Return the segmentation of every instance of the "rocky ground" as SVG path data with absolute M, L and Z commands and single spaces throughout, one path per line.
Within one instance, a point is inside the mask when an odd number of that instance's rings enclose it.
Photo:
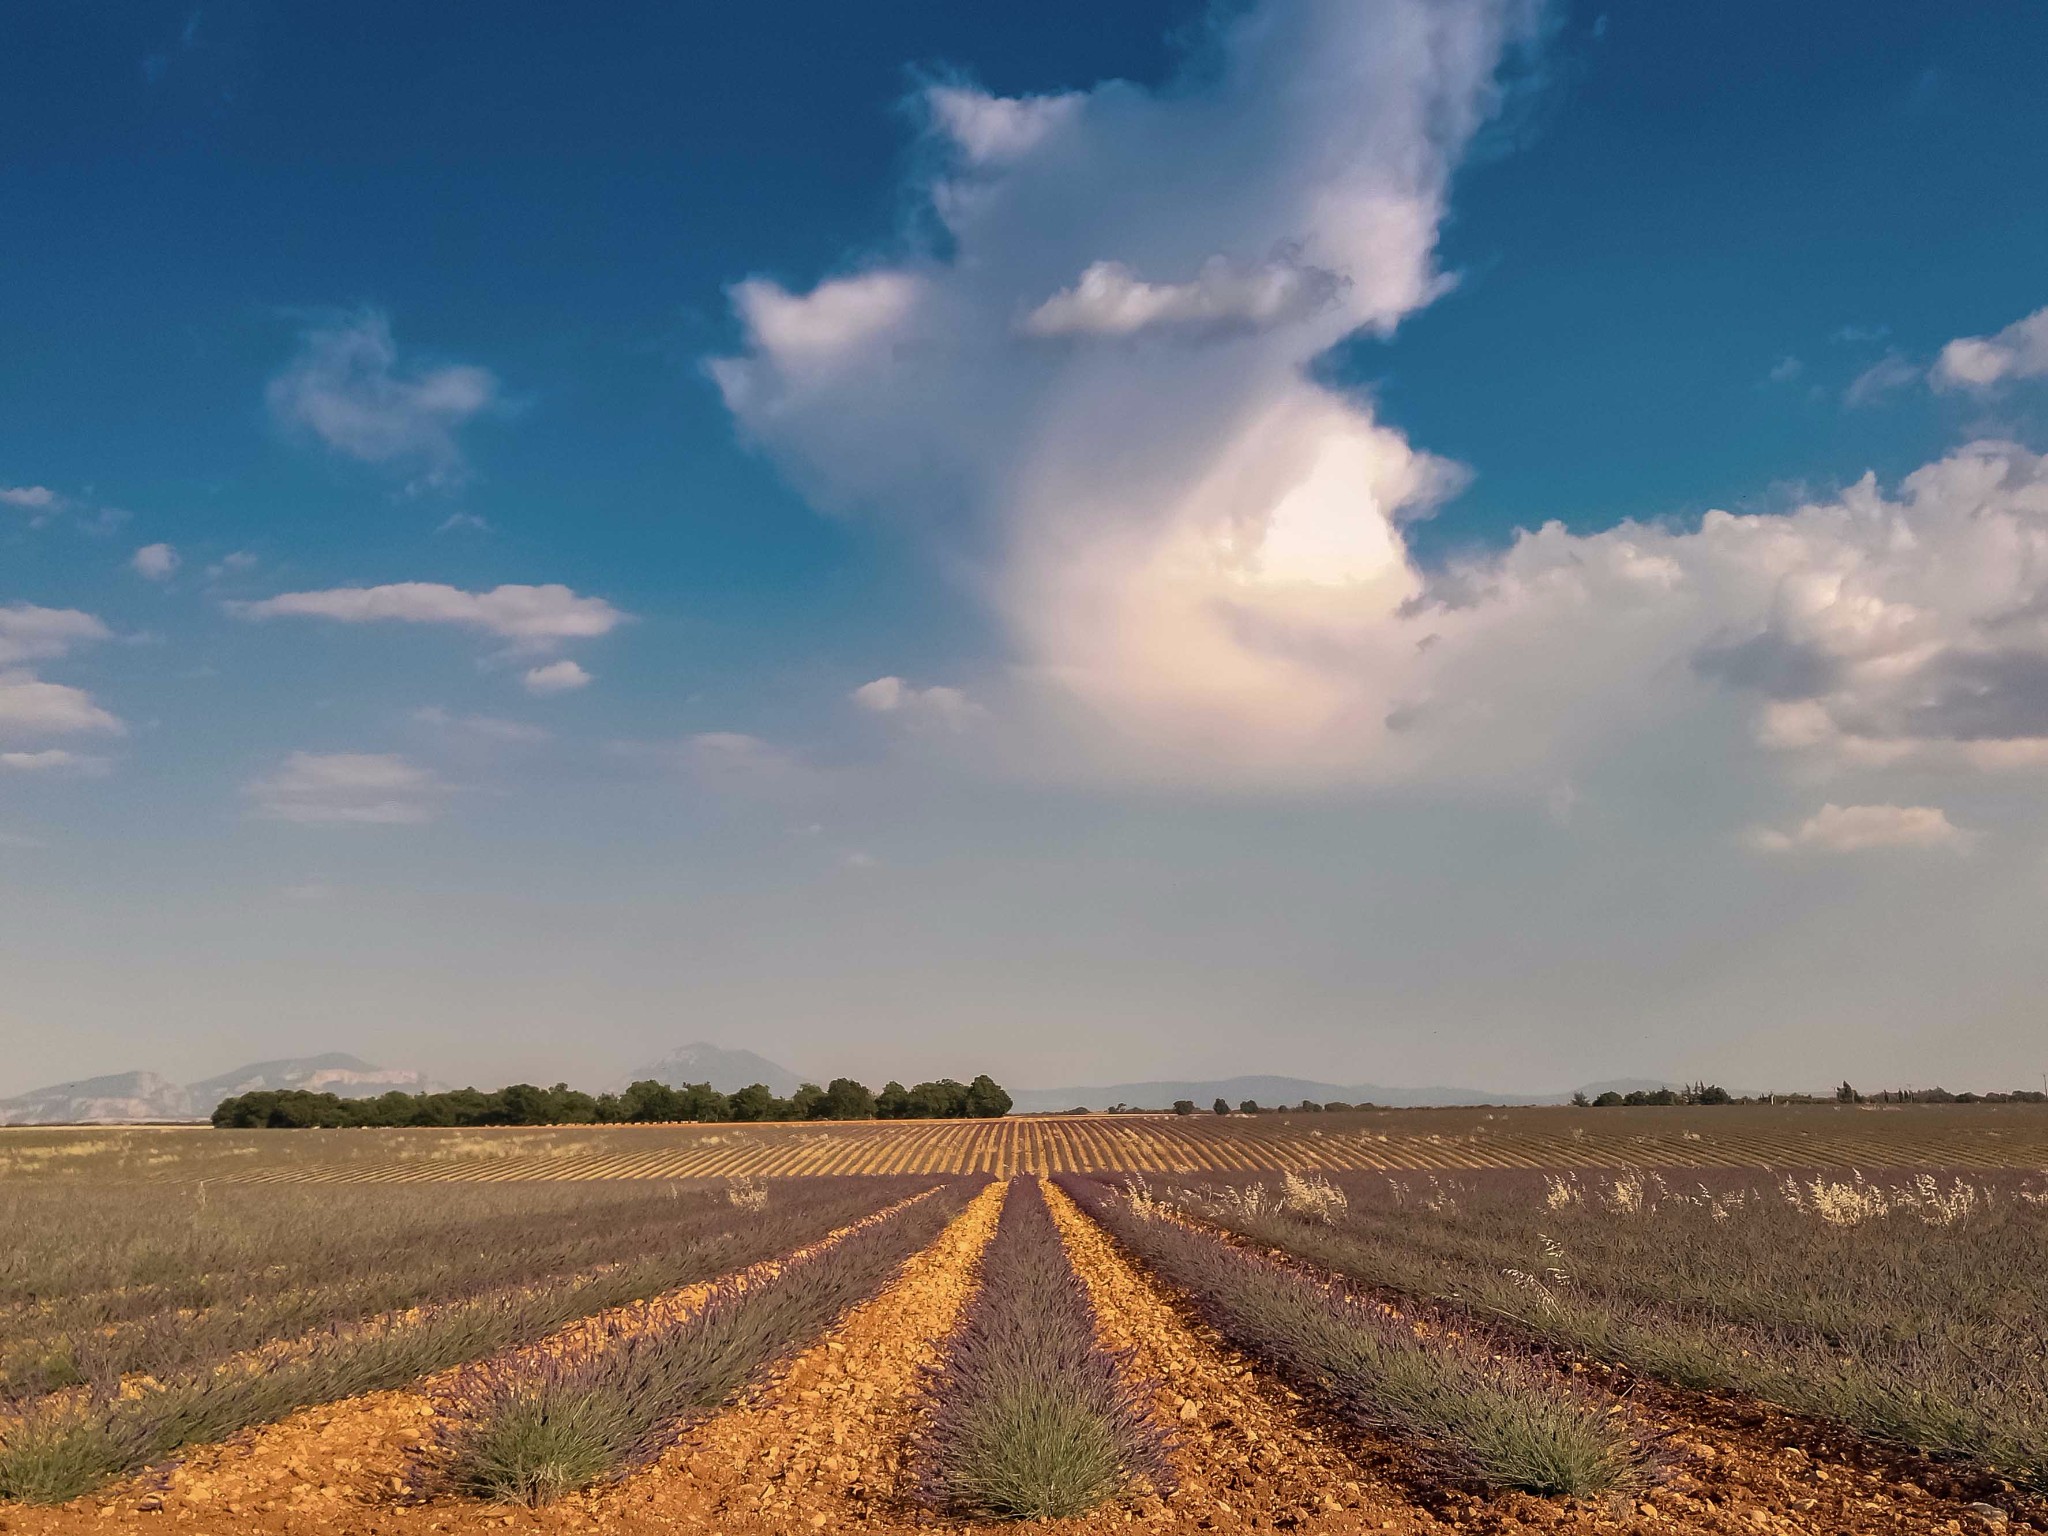
M 912 1497 L 921 1385 L 973 1289 L 976 1259 L 993 1233 L 1003 1186 L 991 1185 L 895 1282 L 745 1402 L 692 1428 L 664 1457 L 623 1481 L 534 1511 L 428 1496 L 434 1385 L 314 1408 L 61 1508 L 0 1511 L 5 1536 L 166 1536 L 179 1531 L 227 1536 L 423 1536 L 430 1532 L 672 1532 L 937 1531 L 964 1527 L 918 1508 Z M 1173 1491 L 1138 1490 L 1086 1517 L 1045 1527 L 1072 1536 L 1126 1529 L 1508 1536 L 1698 1532 L 1714 1536 L 1993 1533 L 2048 1528 L 2041 1510 L 1983 1475 L 1954 1473 L 1752 1407 L 1646 1386 L 1632 1392 L 1631 1410 L 1663 1437 L 1657 1480 L 1632 1498 L 1566 1502 L 1460 1488 L 1402 1448 L 1348 1428 L 1223 1346 L 1055 1189 L 1047 1192 L 1077 1270 L 1095 1298 L 1107 1345 L 1123 1353 L 1173 1435 Z M 703 1286 L 649 1304 L 675 1314 L 699 1304 Z

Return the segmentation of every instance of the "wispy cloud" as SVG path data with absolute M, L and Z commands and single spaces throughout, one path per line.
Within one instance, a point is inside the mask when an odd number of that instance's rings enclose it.
M 266 819 L 308 824 L 405 825 L 430 822 L 449 790 L 433 771 L 392 754 L 294 752 L 274 772 L 243 786 L 253 814 Z
M 58 504 L 59 499 L 54 492 L 41 485 L 12 487 L 0 486 L 0 504 L 32 511 L 51 509 Z
M 1332 302 L 1342 287 L 1342 278 L 1285 257 L 1250 266 L 1239 266 L 1217 256 L 1205 262 L 1192 281 L 1149 282 L 1119 261 L 1099 261 L 1089 266 L 1072 286 L 1046 300 L 1023 319 L 1018 329 L 1029 337 L 1095 336 L 1128 337 L 1148 332 L 1208 335 L 1264 328 L 1304 318 Z
M 397 467 L 430 483 L 445 484 L 461 479 L 467 467 L 458 434 L 465 425 L 500 402 L 502 392 L 496 376 L 485 367 L 456 363 L 402 365 L 388 317 L 381 310 L 365 307 L 305 331 L 298 355 L 268 386 L 265 399 L 280 426 L 359 462 Z
M 44 749 L 32 751 L 0 751 L 0 770 L 14 773 L 44 775 L 70 774 L 98 776 L 110 771 L 111 761 L 104 757 L 77 753 L 62 749 Z
M 1859 374 L 1845 392 L 1844 400 L 1851 408 L 1873 405 L 1885 397 L 1919 381 L 1922 376 L 1921 370 L 1899 353 L 1890 352 Z
M 958 732 L 988 717 L 988 711 L 958 688 L 941 685 L 917 687 L 896 676 L 882 676 L 851 691 L 851 700 L 871 713 L 896 716 L 915 724 L 927 724 Z
M 602 637 L 630 617 L 602 598 L 579 595 L 565 585 L 505 585 L 475 593 L 441 583 L 406 582 L 369 587 L 346 587 L 287 593 L 258 601 L 229 603 L 228 612 L 254 621 L 299 617 L 322 618 L 346 624 L 391 622 L 446 625 L 484 632 L 524 647 L 547 647 L 569 640 Z
M 1940 807 L 1890 805 L 1841 805 L 1830 803 L 1788 831 L 1771 828 L 1755 829 L 1750 836 L 1754 845 L 1769 852 L 1785 852 L 1804 849 L 1827 853 L 1853 853 L 1887 849 L 1967 851 L 1975 841 L 1974 835 L 1955 826 Z
M 531 744 L 550 740 L 550 732 L 538 725 L 487 715 L 456 715 L 439 706 L 426 706 L 413 711 L 412 717 L 416 722 L 450 733 L 498 744 Z

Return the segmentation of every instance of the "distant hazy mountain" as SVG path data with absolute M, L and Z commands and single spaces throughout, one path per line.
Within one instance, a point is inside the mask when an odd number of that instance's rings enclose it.
M 54 1085 L 0 1102 L 0 1124 L 26 1125 L 206 1119 L 225 1097 L 259 1089 L 302 1089 L 353 1098 L 371 1096 L 395 1089 L 416 1093 L 439 1086 L 415 1072 L 378 1067 L 347 1054 L 329 1054 L 256 1063 L 183 1087 L 151 1072 L 132 1072 Z
M 322 1055 L 258 1062 L 189 1086 L 189 1090 L 205 1115 L 224 1098 L 262 1089 L 295 1089 L 332 1093 L 345 1098 L 369 1097 L 393 1090 L 420 1092 L 437 1086 L 417 1072 L 379 1067 L 346 1053 L 327 1053 Z
M 1190 1099 L 1205 1111 L 1219 1095 L 1234 1107 L 1248 1098 L 1266 1107 L 1293 1105 L 1302 1101 L 1368 1103 L 1386 1107 L 1547 1104 L 1569 1102 L 1571 1090 L 1548 1094 L 1512 1095 L 1452 1087 L 1397 1088 L 1374 1084 L 1341 1085 L 1277 1076 L 1243 1076 L 1219 1080 L 1142 1082 L 1053 1089 L 1011 1089 L 1016 1112 L 1048 1112 L 1084 1106 L 1098 1110 L 1119 1102 L 1134 1108 L 1169 1109 L 1177 1099 Z M 1652 1089 L 1665 1085 L 1653 1080 L 1623 1080 L 1588 1085 L 1582 1090 L 1590 1096 L 1606 1090 Z
M 729 1050 L 700 1041 L 677 1049 L 657 1061 L 633 1070 L 618 1086 L 634 1081 L 651 1079 L 674 1087 L 704 1081 L 720 1092 L 729 1093 L 758 1082 L 766 1085 L 776 1096 L 787 1097 L 799 1087 L 802 1080 L 796 1074 L 748 1050 Z
M 151 1072 L 128 1072 L 58 1084 L 0 1101 L 0 1124 L 27 1125 L 64 1123 L 196 1119 L 189 1090 Z

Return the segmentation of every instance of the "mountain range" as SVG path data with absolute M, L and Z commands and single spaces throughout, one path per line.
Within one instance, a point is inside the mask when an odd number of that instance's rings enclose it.
M 747 1049 L 731 1050 L 701 1041 L 675 1049 L 655 1062 L 636 1069 L 613 1085 L 615 1091 L 634 1081 L 654 1079 L 674 1088 L 705 1081 L 721 1093 L 730 1093 L 756 1083 L 764 1084 L 778 1097 L 791 1096 L 803 1081 L 797 1074 Z
M 192 1084 L 180 1085 L 149 1071 L 128 1072 L 57 1084 L 0 1101 L 0 1125 L 37 1125 L 205 1120 L 225 1097 L 260 1089 L 302 1089 L 353 1098 L 368 1097 L 395 1089 L 416 1093 L 439 1087 L 417 1072 L 379 1067 L 342 1052 L 258 1062 Z
M 345 1053 L 257 1062 L 196 1083 L 179 1085 L 153 1072 L 129 1072 L 58 1084 L 0 1101 L 0 1126 L 205 1120 L 225 1097 L 260 1089 L 300 1089 L 363 1098 L 395 1089 L 416 1093 L 441 1087 L 416 1072 L 377 1066 Z M 1454 1087 L 1398 1088 L 1372 1084 L 1342 1085 L 1268 1074 L 1211 1080 L 1160 1080 L 1044 1089 L 1010 1088 L 1016 1113 L 1053 1112 L 1082 1107 L 1099 1110 L 1113 1105 L 1162 1110 L 1185 1098 L 1206 1109 L 1220 1096 L 1234 1107 L 1247 1099 L 1272 1108 L 1304 1101 L 1366 1103 L 1389 1107 L 1566 1103 L 1571 1090 L 1545 1094 L 1501 1094 Z M 780 1097 L 792 1094 L 804 1078 L 752 1051 L 695 1042 L 631 1071 L 609 1086 L 616 1090 L 635 1080 L 651 1079 L 675 1086 L 705 1081 L 723 1093 L 761 1082 Z M 1585 1084 L 1578 1090 L 1592 1096 L 1606 1090 L 1653 1089 L 1667 1085 L 1647 1078 Z

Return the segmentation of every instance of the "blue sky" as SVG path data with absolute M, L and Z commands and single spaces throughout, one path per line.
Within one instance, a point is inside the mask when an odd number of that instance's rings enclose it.
M 990 1069 L 1024 1084 L 1237 1069 L 1504 1088 L 1629 1073 L 1810 1085 L 1860 1062 L 1902 1080 L 2032 1080 L 2048 745 L 2048 205 L 2040 7 L 1566 7 L 1267 0 L 1232 6 L 622 8 L 598 20 L 541 7 L 24 6 L 0 65 L 0 1025 L 14 1038 L 0 1089 L 138 1065 L 192 1078 L 245 1058 L 336 1047 L 448 1077 L 597 1080 L 700 1035 L 867 1076 Z

